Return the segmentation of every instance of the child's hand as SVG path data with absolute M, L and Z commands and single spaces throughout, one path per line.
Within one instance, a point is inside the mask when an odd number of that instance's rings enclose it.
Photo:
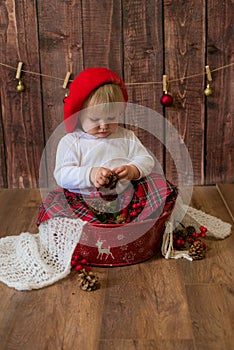
M 114 171 L 118 175 L 120 179 L 125 179 L 130 180 L 130 181 L 134 179 L 138 179 L 140 177 L 140 173 L 137 167 L 133 165 L 123 165 L 118 167 L 114 169 L 113 168 L 113 173 Z
M 100 188 L 109 183 L 109 177 L 112 175 L 112 171 L 109 169 L 102 167 L 94 167 L 91 169 L 90 178 L 90 179 L 93 184 L 96 188 Z

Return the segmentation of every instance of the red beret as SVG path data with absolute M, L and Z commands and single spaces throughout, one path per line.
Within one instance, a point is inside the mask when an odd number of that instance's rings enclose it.
M 127 91 L 123 80 L 119 76 L 112 71 L 106 68 L 88 68 L 81 72 L 73 81 L 70 86 L 70 91 L 69 96 L 64 99 L 64 121 L 66 129 L 68 133 L 73 131 L 77 124 L 78 116 L 78 112 L 81 110 L 84 103 L 87 99 L 90 94 L 96 89 L 102 85 L 106 83 L 115 83 L 119 84 L 122 90 L 123 96 L 126 103 L 128 99 Z M 76 112 L 77 114 L 74 116 Z M 73 116 L 72 118 L 69 117 Z

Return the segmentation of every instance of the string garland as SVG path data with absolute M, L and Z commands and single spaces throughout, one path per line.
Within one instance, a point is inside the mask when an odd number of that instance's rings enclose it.
M 211 70 L 209 66 L 205 66 L 206 72 L 189 75 L 183 77 L 172 79 L 168 79 L 166 75 L 163 75 L 162 81 L 156 81 L 134 82 L 125 82 L 125 86 L 148 85 L 163 85 L 163 95 L 160 101 L 164 107 L 170 107 L 173 103 L 173 98 L 168 92 L 169 83 L 175 83 L 175 82 L 187 80 L 202 76 L 207 75 L 207 84 L 206 88 L 204 92 L 206 96 L 212 95 L 212 91 L 210 85 L 212 78 L 211 73 L 215 72 L 234 66 L 234 61 L 232 63 L 215 68 Z M 24 73 L 39 76 L 44 78 L 48 78 L 60 81 L 63 81 L 63 88 L 66 89 L 68 84 L 74 81 L 70 77 L 71 73 L 67 72 L 65 79 L 51 75 L 49 75 L 33 71 L 27 70 L 22 69 L 23 62 L 19 62 L 18 66 L 17 68 L 13 66 L 0 62 L 0 66 L 17 71 L 16 75 L 16 79 L 18 79 L 17 91 L 20 92 L 24 91 L 25 89 L 21 79 L 21 73 Z

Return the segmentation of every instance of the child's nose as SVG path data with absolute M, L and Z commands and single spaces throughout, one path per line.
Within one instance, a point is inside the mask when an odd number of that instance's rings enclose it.
M 100 127 L 100 128 L 104 128 L 108 127 L 108 123 L 104 120 L 100 121 L 100 125 L 99 123 Z

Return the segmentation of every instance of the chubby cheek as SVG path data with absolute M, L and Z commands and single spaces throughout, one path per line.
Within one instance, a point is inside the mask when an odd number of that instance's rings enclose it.
M 97 132 L 98 128 L 98 127 L 99 126 L 88 123 L 83 123 L 83 125 L 82 126 L 84 131 L 90 134 L 93 134 Z
M 118 126 L 118 123 L 111 123 L 109 127 L 112 132 L 116 130 Z

